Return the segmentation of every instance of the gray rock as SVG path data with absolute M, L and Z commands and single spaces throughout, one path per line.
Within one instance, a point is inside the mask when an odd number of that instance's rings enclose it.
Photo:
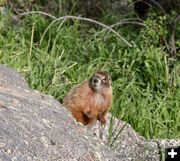
M 60 161 L 102 161 L 120 161 L 137 160 L 158 161 L 163 155 L 165 146 L 175 146 L 180 145 L 180 140 L 146 140 L 140 136 L 127 124 L 114 118 L 114 129 L 111 141 L 108 141 L 108 130 L 110 125 L 109 123 L 103 127 L 97 123 L 93 126 L 89 126 L 85 127 L 80 124 L 75 122 L 70 113 L 57 101 L 52 97 L 30 89 L 22 76 L 14 70 L 13 70 L 0 64 L 0 161 L 55 161 L 53 160 Z M 111 115 L 108 115 L 108 119 L 110 120 Z M 110 148 L 106 145 L 109 145 L 113 148 Z
M 93 140 L 90 133 L 88 135 L 87 129 L 76 123 L 70 114 L 60 103 L 49 96 L 42 94 L 39 92 L 30 90 L 22 77 L 16 72 L 4 66 L 0 66 L 0 161 L 6 161 L 10 160 L 17 161 L 40 161 L 69 160 L 75 161 L 78 160 L 116 160 L 115 152 L 103 144 L 101 141 Z

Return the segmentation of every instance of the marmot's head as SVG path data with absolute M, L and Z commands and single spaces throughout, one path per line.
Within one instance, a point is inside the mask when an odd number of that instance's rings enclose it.
M 95 92 L 99 92 L 104 91 L 104 90 L 109 88 L 110 86 L 111 88 L 111 78 L 110 76 L 107 72 L 99 71 L 97 72 L 90 78 L 89 83 L 90 81 L 90 86 Z

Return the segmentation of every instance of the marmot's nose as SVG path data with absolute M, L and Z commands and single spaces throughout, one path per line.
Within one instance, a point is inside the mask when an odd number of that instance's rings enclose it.
M 94 83 L 96 83 L 100 80 L 96 77 L 94 77 L 93 80 Z

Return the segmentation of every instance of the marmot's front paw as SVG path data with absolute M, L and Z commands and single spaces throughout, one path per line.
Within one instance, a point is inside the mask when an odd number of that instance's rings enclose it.
M 105 117 L 100 117 L 100 114 L 97 118 L 97 120 L 99 120 L 102 124 L 106 124 L 106 122 L 107 122 Z
M 95 119 L 95 116 L 90 112 L 92 111 L 89 111 L 84 114 L 90 119 Z

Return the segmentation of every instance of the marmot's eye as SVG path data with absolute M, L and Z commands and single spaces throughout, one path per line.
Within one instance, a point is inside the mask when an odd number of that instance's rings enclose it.
M 107 80 L 106 76 L 104 79 L 103 77 L 103 82 L 106 82 Z

